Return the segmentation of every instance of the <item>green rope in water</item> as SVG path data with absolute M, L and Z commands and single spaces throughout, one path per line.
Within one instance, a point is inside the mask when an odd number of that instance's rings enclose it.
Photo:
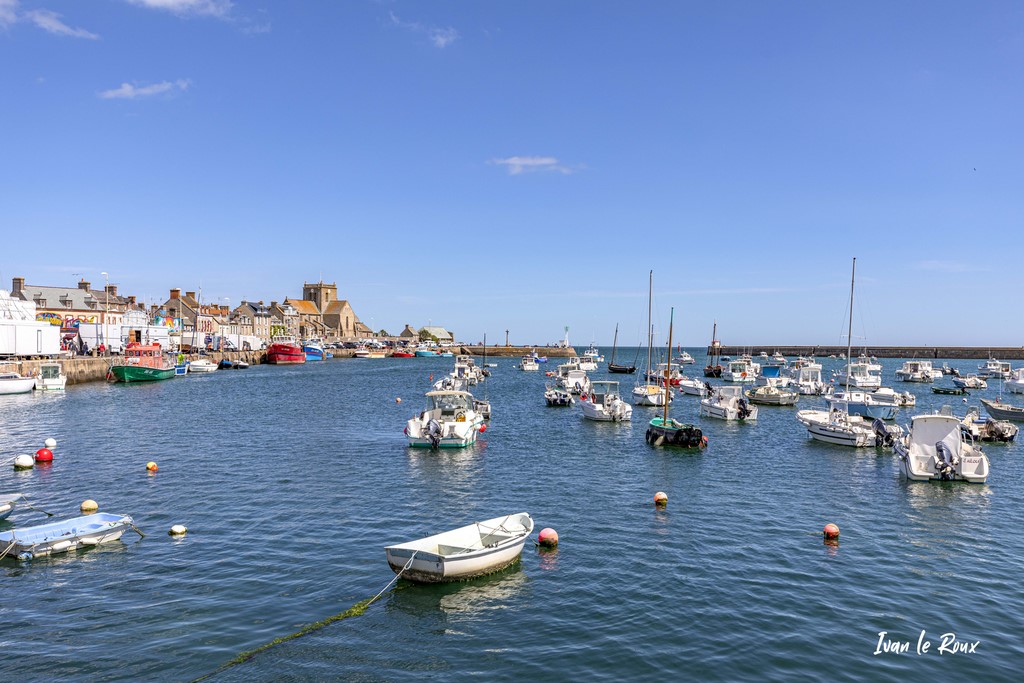
M 372 598 L 358 602 L 343 612 L 305 626 L 292 634 L 278 638 L 255 649 L 243 652 L 214 671 L 195 679 L 190 683 L 199 683 L 234 666 L 247 662 L 257 655 L 268 650 L 273 647 L 309 634 L 325 627 L 335 622 L 349 618 L 361 616 L 371 604 L 375 601 L 411 566 L 416 554 L 414 551 L 407 564 L 385 587 Z

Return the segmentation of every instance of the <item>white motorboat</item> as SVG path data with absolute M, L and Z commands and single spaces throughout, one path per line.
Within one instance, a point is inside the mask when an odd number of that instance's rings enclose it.
M 556 406 L 561 407 L 570 406 L 575 403 L 572 393 L 556 382 L 546 385 L 544 395 L 548 406 Z
M 586 372 L 589 371 L 596 371 L 598 368 L 596 360 L 594 358 L 587 356 L 580 357 L 571 357 L 567 358 L 567 365 L 572 365 Z
M 936 378 L 941 376 L 941 370 L 934 369 L 930 361 L 911 360 L 905 362 L 901 368 L 895 373 L 897 379 L 901 381 L 912 382 L 933 382 Z
M 1020 367 L 1012 371 L 1010 377 L 1004 381 L 1003 385 L 1009 392 L 1014 393 L 1024 394 L 1024 367 Z
M 871 390 L 879 388 L 882 380 L 880 372 L 872 372 L 871 368 L 871 364 L 864 362 L 850 362 L 848 370 L 844 368 L 836 371 L 836 383 L 842 385 L 847 385 L 852 388 L 867 390 Z
M 65 390 L 67 381 L 67 377 L 64 373 L 60 362 L 44 362 L 39 367 L 39 371 L 36 379 L 35 388 L 42 391 L 61 390 Z
M 468 446 L 474 443 L 483 423 L 483 417 L 475 410 L 473 395 L 465 391 L 442 390 L 426 392 L 427 405 L 424 411 L 409 420 L 405 428 L 410 447 L 419 448 L 455 448 Z
M 684 375 L 679 378 L 677 386 L 681 394 L 693 395 L 703 397 L 710 393 L 711 389 L 711 385 L 701 378 L 692 378 Z
M 585 418 L 597 421 L 631 421 L 632 406 L 621 398 L 618 381 L 602 381 L 592 381 L 590 393 L 581 395 L 579 403 Z
M 909 480 L 920 481 L 966 481 L 970 483 L 985 483 L 989 474 L 989 460 L 969 435 L 965 436 L 960 419 L 954 416 L 949 408 L 945 407 L 938 413 L 912 417 L 910 431 L 893 445 L 900 462 L 902 474 Z
M 996 442 L 1010 442 L 1014 440 L 1020 429 L 1008 420 L 998 420 L 994 418 L 981 418 L 977 407 L 971 406 L 968 410 L 966 415 L 961 421 L 962 428 L 970 434 L 975 441 Z
M 574 395 L 580 395 L 585 393 L 589 393 L 591 386 L 591 381 L 583 370 L 576 368 L 570 368 L 558 376 L 556 381 L 558 385 Z
M 757 419 L 759 409 L 754 405 L 750 405 L 744 396 L 742 387 L 736 386 L 720 386 L 715 388 L 714 392 L 700 401 L 699 415 L 728 420 L 752 421 Z
M 810 436 L 816 440 L 834 444 L 852 447 L 866 447 L 880 445 L 879 441 L 880 435 L 873 429 L 873 424 L 863 417 L 856 415 L 850 415 L 838 409 L 832 410 L 823 410 L 810 409 L 798 411 L 796 415 L 797 420 L 806 427 Z
M 592 341 L 587 350 L 583 352 L 583 357 L 591 359 L 595 366 L 592 370 L 597 370 L 596 364 L 602 362 L 605 360 L 602 354 L 598 350 Z
M 796 384 L 801 395 L 820 395 L 826 392 L 830 386 L 822 378 L 822 365 L 809 358 L 799 357 L 787 370 L 787 374 Z
M 951 381 L 954 386 L 965 389 L 987 389 L 988 385 L 986 380 L 981 378 L 976 374 L 969 374 L 965 376 L 953 376 Z M 1003 384 L 1006 386 L 1010 383 L 1008 382 Z
M 460 581 L 500 571 L 518 561 L 526 541 L 535 525 L 528 513 L 524 512 L 486 520 L 417 540 L 385 547 L 388 564 L 397 575 L 415 582 L 432 583 Z
M 761 365 L 753 361 L 749 355 L 744 355 L 737 359 L 729 361 L 722 372 L 722 379 L 726 381 L 742 383 L 753 383 L 761 370 Z
M 525 371 L 539 371 L 539 366 L 535 359 L 531 356 L 523 356 L 519 365 L 519 369 Z
M 691 354 L 684 350 L 677 350 L 677 354 L 672 360 L 673 363 L 682 365 L 689 364 L 694 364 L 695 360 Z
M 189 372 L 194 373 L 205 373 L 214 372 L 218 369 L 218 365 L 208 358 L 200 358 L 189 362 Z
M 36 383 L 36 379 L 33 375 L 24 376 L 19 373 L 12 370 L 9 370 L 0 372 L 0 395 L 9 395 L 27 393 L 31 392 L 34 388 Z
M 891 388 L 887 387 L 881 387 L 867 394 L 877 403 L 894 405 L 898 407 L 912 407 L 916 405 L 916 396 L 912 393 L 908 391 L 898 392 Z
M 1011 363 L 989 358 L 984 365 L 978 366 L 978 375 L 983 378 L 988 378 L 1005 379 L 1010 377 L 1012 370 Z
M 757 404 L 785 406 L 796 404 L 799 398 L 799 392 L 785 385 L 781 378 L 760 377 L 756 386 L 749 389 L 744 392 L 750 403 Z

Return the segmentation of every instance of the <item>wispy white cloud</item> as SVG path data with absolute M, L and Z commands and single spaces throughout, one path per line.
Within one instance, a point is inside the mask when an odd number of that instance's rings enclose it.
M 100 92 L 98 96 L 103 99 L 135 99 L 141 97 L 147 97 L 175 91 L 185 91 L 190 86 L 191 82 L 185 78 L 174 81 L 165 81 L 149 85 L 139 86 L 128 83 L 123 83 L 117 88 Z
M 493 159 L 487 163 L 506 167 L 510 175 L 516 175 L 529 172 L 555 172 L 565 174 L 572 174 L 576 170 L 560 163 L 557 158 L 542 156 L 514 156 L 502 159 Z
M 0 0 L 0 28 L 5 28 L 16 22 L 18 17 L 18 0 Z
M 231 0 L 126 0 L 131 4 L 147 8 L 165 11 L 182 16 L 192 15 L 226 17 L 231 11 L 233 7 Z
M 33 24 L 46 31 L 53 34 L 95 40 L 99 39 L 98 35 L 82 28 L 71 27 L 62 21 L 60 14 L 46 9 L 39 9 L 21 12 L 19 0 L 0 0 L 0 29 L 4 29 L 18 22 L 25 22 Z
M 391 20 L 394 25 L 406 30 L 419 34 L 426 35 L 432 44 L 439 49 L 443 49 L 458 39 L 459 35 L 458 31 L 454 28 L 450 27 L 439 27 L 424 25 L 417 22 L 409 22 L 401 20 L 394 12 L 390 12 L 389 15 Z
M 950 273 L 981 272 L 987 269 L 972 263 L 932 260 L 927 260 L 914 263 L 912 268 L 919 270 Z
M 25 19 L 48 32 L 57 35 L 62 35 L 95 40 L 99 39 L 100 36 L 82 28 L 75 28 L 67 25 L 60 19 L 60 15 L 52 11 L 43 9 L 29 11 L 24 14 Z

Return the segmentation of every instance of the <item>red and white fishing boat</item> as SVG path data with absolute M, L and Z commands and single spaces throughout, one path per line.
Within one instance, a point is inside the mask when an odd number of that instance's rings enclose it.
M 301 364 L 306 362 L 306 355 L 300 344 L 299 345 L 293 336 L 273 336 L 267 351 L 267 362 L 271 364 Z

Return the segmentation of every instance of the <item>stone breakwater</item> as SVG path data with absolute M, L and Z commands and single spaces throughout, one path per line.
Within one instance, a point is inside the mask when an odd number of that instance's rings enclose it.
M 984 359 L 993 358 L 1006 361 L 1024 359 L 1024 347 L 927 347 L 869 346 L 869 347 L 853 347 L 852 354 L 856 356 L 862 353 L 879 358 L 936 359 Z M 829 356 L 846 357 L 847 346 L 723 346 L 719 348 L 721 354 L 735 357 L 745 353 L 756 356 L 763 352 L 770 356 L 777 351 L 788 357 L 797 356 Z M 707 351 L 710 356 L 712 348 L 708 347 Z
M 58 358 L 62 365 L 63 371 L 68 377 L 68 385 L 105 380 L 107 372 L 112 362 L 120 356 L 76 356 L 71 358 Z M 197 354 L 184 354 L 188 360 L 195 360 L 201 357 L 205 357 L 216 363 L 225 358 L 232 360 L 243 360 L 251 364 L 257 364 L 263 362 L 266 356 L 265 351 L 241 351 L 237 352 L 209 352 L 204 356 Z M 13 362 L 16 371 L 23 375 L 38 374 L 40 364 L 51 361 L 45 360 L 23 360 Z

